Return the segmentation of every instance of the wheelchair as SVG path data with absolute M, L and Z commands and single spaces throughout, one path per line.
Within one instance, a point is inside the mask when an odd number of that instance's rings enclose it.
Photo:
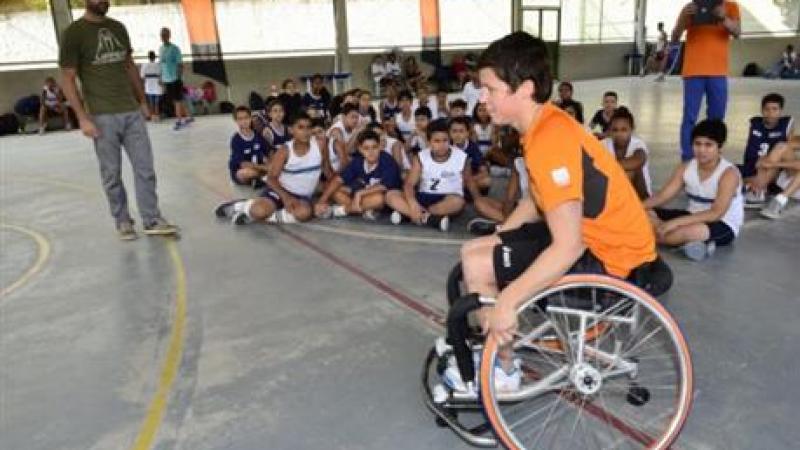
M 513 391 L 497 390 L 493 378 L 501 360 L 497 343 L 482 336 L 478 328 L 469 324 L 470 313 L 492 303 L 474 295 L 465 297 L 460 263 L 452 269 L 447 281 L 447 296 L 451 305 L 447 322 L 447 339 L 440 337 L 425 359 L 422 376 L 423 395 L 426 406 L 435 414 L 437 426 L 449 428 L 469 444 L 479 447 L 503 446 L 510 449 L 555 449 L 668 448 L 678 436 L 691 409 L 693 377 L 689 348 L 676 322 L 658 301 L 642 289 L 626 281 L 605 275 L 583 274 L 567 275 L 523 304 L 518 311 L 518 330 L 507 354 L 512 353 L 521 372 L 521 386 Z M 444 371 L 456 365 L 462 379 L 471 388 L 467 391 L 453 389 L 443 382 Z

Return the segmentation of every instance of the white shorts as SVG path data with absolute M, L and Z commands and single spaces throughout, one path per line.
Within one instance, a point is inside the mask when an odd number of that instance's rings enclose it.
M 779 175 L 775 183 L 782 189 L 786 189 L 791 182 L 793 178 L 788 175 L 787 171 L 782 170 Z M 793 199 L 800 201 L 800 190 L 797 190 L 792 196 Z

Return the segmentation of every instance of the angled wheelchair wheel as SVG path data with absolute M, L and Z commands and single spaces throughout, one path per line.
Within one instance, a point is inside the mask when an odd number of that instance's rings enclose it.
M 485 412 L 500 442 L 510 449 L 665 449 L 676 439 L 689 413 L 692 397 L 692 365 L 689 350 L 681 331 L 671 316 L 651 295 L 627 282 L 601 275 L 568 275 L 551 287 L 525 303 L 518 311 L 519 328 L 512 345 L 500 350 L 493 339 L 487 339 L 480 368 L 480 388 Z M 517 363 L 523 377 L 520 389 L 502 392 L 494 386 L 495 371 L 504 366 L 510 370 Z

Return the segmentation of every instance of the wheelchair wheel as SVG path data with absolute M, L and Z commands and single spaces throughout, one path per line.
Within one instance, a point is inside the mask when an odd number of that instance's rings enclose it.
M 689 349 L 679 328 L 667 311 L 651 296 L 639 288 L 618 279 L 599 275 L 568 275 L 551 287 L 525 303 L 518 311 L 519 328 L 512 346 L 499 357 L 497 342 L 488 338 L 483 354 L 480 372 L 480 387 L 485 413 L 500 441 L 509 449 L 576 449 L 634 448 L 665 449 L 676 439 L 689 413 L 692 396 L 692 367 Z M 494 385 L 494 371 L 513 359 L 519 362 L 523 380 L 518 391 L 498 391 Z

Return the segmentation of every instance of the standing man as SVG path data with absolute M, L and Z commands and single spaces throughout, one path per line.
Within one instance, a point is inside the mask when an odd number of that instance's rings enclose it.
M 189 116 L 184 103 L 184 96 L 182 78 L 183 71 L 182 54 L 179 48 L 174 44 L 170 42 L 171 34 L 170 30 L 166 27 L 161 29 L 160 36 L 163 43 L 160 49 L 160 53 L 159 60 L 161 64 L 162 73 L 161 76 L 165 89 L 167 100 L 173 102 L 177 119 L 174 130 L 179 130 L 186 125 L 192 122 L 193 118 Z
M 152 150 L 145 123 L 145 117 L 148 111 L 138 71 L 131 58 L 132 50 L 126 28 L 119 22 L 106 17 L 109 6 L 109 0 L 87 0 L 85 14 L 64 31 L 59 59 L 63 80 L 64 93 L 75 112 L 84 135 L 93 139 L 100 169 L 102 182 L 121 240 L 132 240 L 137 238 L 128 208 L 126 192 L 121 177 L 121 147 L 125 148 L 134 173 L 137 204 L 142 218 L 145 234 L 175 234 L 178 228 L 162 218 L 158 206 L 156 190 L 156 176 L 153 166 Z M 77 89 L 76 78 L 81 80 L 83 103 Z
M 672 43 L 678 43 L 684 31 L 688 31 L 685 45 L 683 67 L 684 97 L 684 109 L 681 130 L 681 157 L 684 162 L 693 158 L 691 139 L 691 132 L 697 120 L 702 99 L 705 94 L 707 107 L 707 118 L 724 120 L 728 95 L 729 47 L 730 37 L 738 38 L 741 32 L 740 11 L 736 2 L 728 0 L 696 0 L 685 5 L 679 16 L 672 34 Z

